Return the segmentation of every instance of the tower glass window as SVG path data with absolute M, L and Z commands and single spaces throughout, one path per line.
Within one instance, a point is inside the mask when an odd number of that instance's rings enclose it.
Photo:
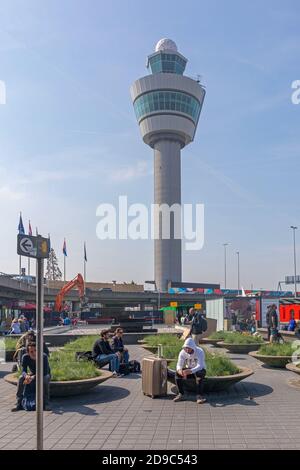
M 189 115 L 196 124 L 200 113 L 200 104 L 197 99 L 183 92 L 176 92 L 168 90 L 164 91 L 155 91 L 144 94 L 137 98 L 134 103 L 134 107 L 137 119 L 139 120 L 148 114 L 154 112 L 154 113 L 162 111 L 170 111 L 182 113 Z
M 148 57 L 148 67 L 150 67 L 152 74 L 164 72 L 162 73 L 174 73 L 182 75 L 185 69 L 187 61 L 182 56 L 177 53 L 166 53 L 158 52 Z

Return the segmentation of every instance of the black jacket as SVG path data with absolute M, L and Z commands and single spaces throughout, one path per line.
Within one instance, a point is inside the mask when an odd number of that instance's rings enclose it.
M 93 348 L 92 354 L 93 358 L 97 357 L 98 355 L 103 354 L 107 355 L 109 354 L 113 354 L 114 352 L 111 347 L 108 341 L 106 341 L 100 338 L 94 343 Z
M 119 337 L 115 336 L 112 339 L 112 347 L 115 353 L 116 352 L 123 352 L 124 350 L 124 346 L 122 338 L 117 338 Z

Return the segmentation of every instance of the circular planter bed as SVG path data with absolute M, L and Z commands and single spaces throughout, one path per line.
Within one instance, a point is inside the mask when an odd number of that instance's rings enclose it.
M 256 351 L 261 347 L 261 343 L 256 343 L 242 344 L 238 344 L 228 343 L 221 341 L 222 342 L 218 342 L 218 346 L 224 348 L 225 348 L 231 353 L 243 354 L 247 354 L 251 352 L 252 351 Z
M 199 343 L 202 344 L 208 344 L 208 345 L 210 344 L 216 347 L 221 347 L 217 344 L 221 341 L 218 339 L 211 339 L 207 338 L 204 338 L 200 339 Z
M 280 368 L 285 368 L 288 363 L 292 361 L 292 357 L 291 356 L 267 355 L 260 354 L 256 351 L 251 351 L 253 352 L 249 352 L 249 355 L 269 366 L 271 367 Z
M 112 377 L 112 372 L 104 370 L 101 370 L 101 375 L 97 377 L 87 379 L 66 381 L 50 381 L 50 393 L 51 397 L 62 397 L 69 396 L 78 395 L 86 393 L 97 385 L 102 383 Z M 10 384 L 17 385 L 18 380 L 15 374 L 9 374 L 5 376 L 4 380 Z
M 297 367 L 297 365 L 293 363 L 289 363 L 287 364 L 286 365 L 286 369 L 287 369 L 300 375 L 300 367 Z
M 3 352 L 4 354 L 4 358 L 6 362 L 15 362 L 13 358 L 14 354 L 15 354 L 15 350 L 4 350 L 6 351 L 1 352 L 1 356 Z
M 210 377 L 206 377 L 204 380 L 204 392 L 216 392 L 223 391 L 238 382 L 252 375 L 254 370 L 244 367 L 239 367 L 240 371 L 239 373 L 233 375 Z M 196 393 L 196 382 L 190 379 L 186 381 L 185 387 L 188 392 Z M 168 379 L 171 383 L 175 384 L 175 370 L 168 368 Z

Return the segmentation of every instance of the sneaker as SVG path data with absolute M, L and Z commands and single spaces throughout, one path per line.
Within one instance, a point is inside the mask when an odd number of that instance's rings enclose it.
M 11 412 L 15 412 L 18 411 L 23 410 L 23 408 L 21 404 L 17 404 L 14 408 L 11 409 Z
M 178 402 L 183 401 L 185 400 L 184 396 L 182 394 L 178 394 L 173 400 L 174 402 Z
M 118 377 L 118 375 L 116 371 L 115 371 L 113 372 L 112 373 L 112 378 L 114 378 Z
M 207 401 L 206 398 L 199 396 L 197 398 L 197 404 L 202 404 L 206 402 Z

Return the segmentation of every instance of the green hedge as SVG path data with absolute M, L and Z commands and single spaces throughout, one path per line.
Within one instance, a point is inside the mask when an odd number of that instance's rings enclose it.
M 265 344 L 262 346 L 260 348 L 257 352 L 257 354 L 265 355 L 270 356 L 292 356 L 292 355 L 295 351 L 296 350 L 292 348 L 292 343 L 282 343 L 284 344 L 276 343 L 273 343 L 269 344 Z
M 222 376 L 233 375 L 239 373 L 239 368 L 228 358 L 224 354 L 220 353 L 212 353 L 208 352 L 204 347 L 203 349 L 205 352 L 207 371 L 207 377 L 218 376 Z M 168 359 L 174 359 L 169 366 L 172 369 L 176 370 L 177 359 L 183 345 L 183 341 L 174 336 L 165 334 L 163 335 L 155 335 L 155 339 L 150 339 L 152 345 L 163 344 L 162 356 Z

